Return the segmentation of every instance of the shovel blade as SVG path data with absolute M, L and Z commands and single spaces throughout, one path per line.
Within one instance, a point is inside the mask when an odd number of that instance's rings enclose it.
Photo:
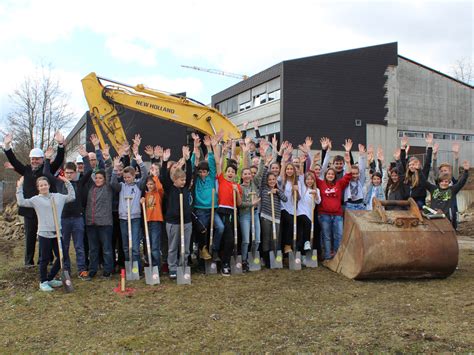
M 317 254 L 317 250 L 313 249 L 313 250 L 306 252 L 305 257 L 305 266 L 307 267 L 314 268 L 318 267 L 318 261 Z
M 242 268 L 242 259 L 241 255 L 236 255 L 238 256 L 231 256 L 231 274 L 241 274 L 243 273 Z
M 144 268 L 145 278 L 146 284 L 151 285 L 153 285 L 160 284 L 160 280 L 159 276 L 158 267 L 156 266 L 152 267 L 146 267 Z
M 301 265 L 301 252 L 297 251 L 298 252 L 290 252 L 289 255 L 289 269 L 297 271 L 297 270 L 301 270 L 302 266 Z
M 189 266 L 185 266 L 187 267 L 178 267 L 177 272 L 177 284 L 180 285 L 190 285 L 191 283 L 191 270 Z
M 71 278 L 68 271 L 67 270 L 63 270 L 61 274 L 61 280 L 63 285 L 66 292 L 69 293 L 73 292 L 74 290 L 72 283 Z
M 283 264 L 282 262 L 283 260 L 281 250 L 277 250 L 276 254 L 276 256 L 274 251 L 270 251 L 269 256 L 270 254 L 270 265 L 271 269 L 281 269 L 283 268 Z
M 217 274 L 217 263 L 213 260 L 206 260 L 205 263 L 205 270 L 206 274 L 210 275 L 213 274 Z
M 138 262 L 136 261 L 131 262 L 127 261 L 125 261 L 126 279 L 128 281 L 140 280 L 139 279 L 139 273 Z
M 252 252 L 250 252 L 248 256 L 249 266 L 249 270 L 252 271 L 260 271 L 261 269 L 261 263 L 259 251 Z

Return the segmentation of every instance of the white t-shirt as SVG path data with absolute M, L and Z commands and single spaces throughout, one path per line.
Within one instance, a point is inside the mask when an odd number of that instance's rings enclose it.
M 297 210 L 297 216 L 303 215 L 307 216 L 311 221 L 313 212 L 313 207 L 312 196 L 310 192 L 314 191 L 306 186 L 300 182 L 299 185 L 300 199 L 298 203 Z M 320 192 L 318 188 L 316 188 L 317 195 L 315 197 L 314 201 L 314 205 L 319 204 L 321 200 L 320 196 Z

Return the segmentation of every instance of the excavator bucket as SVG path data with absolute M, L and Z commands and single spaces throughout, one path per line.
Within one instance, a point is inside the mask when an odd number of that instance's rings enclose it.
M 458 263 L 458 244 L 454 229 L 446 218 L 442 219 L 431 219 L 423 218 L 415 202 L 411 199 L 407 201 L 380 201 L 373 199 L 374 211 L 345 211 L 343 239 L 337 253 L 333 259 L 324 263 L 328 268 L 349 278 L 358 280 L 365 279 L 427 278 L 446 278 L 454 272 Z M 393 205 L 406 207 L 410 210 L 385 211 L 384 206 Z

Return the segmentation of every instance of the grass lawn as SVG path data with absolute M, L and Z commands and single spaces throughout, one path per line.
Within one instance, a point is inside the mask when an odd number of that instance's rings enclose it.
M 166 353 L 175 352 L 266 352 L 358 352 L 401 351 L 405 352 L 474 351 L 474 250 L 461 250 L 459 268 L 450 278 L 442 280 L 377 281 L 352 281 L 321 267 L 317 269 L 305 269 L 299 272 L 266 270 L 239 276 L 224 277 L 219 275 L 209 276 L 193 273 L 191 286 L 178 286 L 164 276 L 160 286 L 146 286 L 144 279 L 126 285 L 137 289 L 132 296 L 119 296 L 112 291 L 119 281 L 118 276 L 108 280 L 97 278 L 90 282 L 80 281 L 74 276 L 75 293 L 66 294 L 60 289 L 48 294 L 38 291 L 38 270 L 21 268 L 23 246 L 17 242 L 2 241 L 0 245 L 0 344 L 3 353 L 34 352 L 76 352 L 83 351 L 112 352 L 149 351 Z

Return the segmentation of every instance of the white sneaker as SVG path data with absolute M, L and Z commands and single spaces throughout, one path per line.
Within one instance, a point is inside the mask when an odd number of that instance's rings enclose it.
M 50 286 L 48 281 L 44 281 L 46 282 L 40 282 L 40 290 L 45 292 L 49 292 L 54 291 L 52 287 Z
M 48 281 L 49 286 L 53 288 L 57 288 L 63 286 L 62 281 L 54 279 L 50 281 Z
M 309 241 L 306 241 L 304 244 L 304 250 L 307 251 L 311 250 L 311 245 Z

